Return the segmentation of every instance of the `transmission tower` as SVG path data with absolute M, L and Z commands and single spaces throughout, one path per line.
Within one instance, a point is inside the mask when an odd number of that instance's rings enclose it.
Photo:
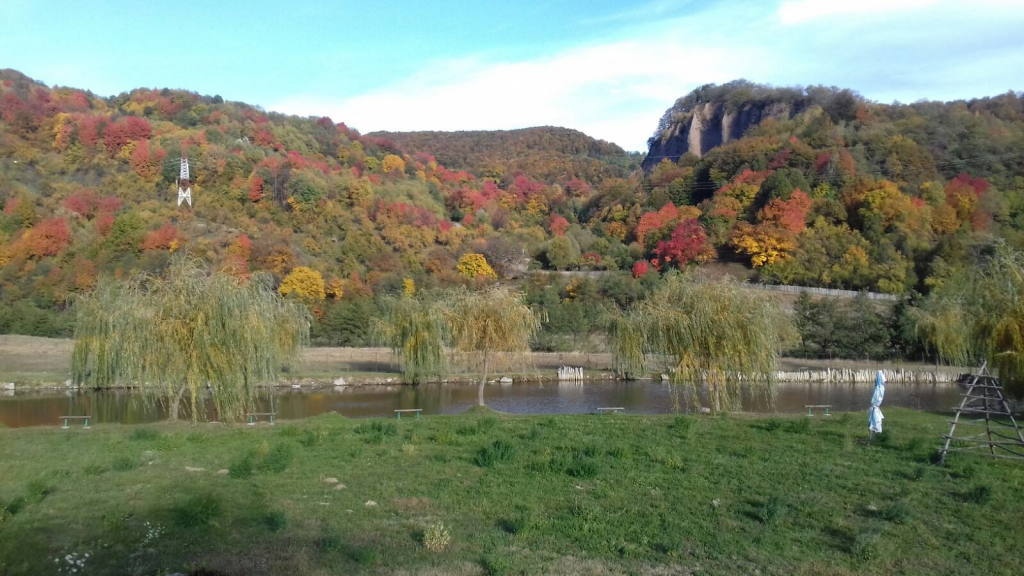
M 178 186 L 178 194 L 177 205 L 180 207 L 183 201 L 187 202 L 190 208 L 192 205 L 192 192 L 190 179 L 189 166 L 187 157 L 183 156 L 180 160 L 180 174 Z

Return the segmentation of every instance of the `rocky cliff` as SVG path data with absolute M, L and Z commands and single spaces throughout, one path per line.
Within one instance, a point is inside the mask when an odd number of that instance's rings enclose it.
M 658 133 L 649 142 L 649 152 L 643 163 L 644 171 L 651 170 L 666 157 L 674 163 L 683 155 L 689 152 L 697 156 L 702 156 L 715 147 L 741 138 L 750 127 L 758 125 L 765 118 L 789 119 L 798 111 L 793 103 L 756 101 L 736 106 L 723 101 L 714 101 L 674 107 L 667 112 Z

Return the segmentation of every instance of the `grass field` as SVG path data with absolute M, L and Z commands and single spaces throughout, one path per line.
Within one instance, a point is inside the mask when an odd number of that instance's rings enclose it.
M 886 411 L 887 434 L 868 444 L 864 414 L 784 418 L 665 416 L 509 416 L 482 410 L 461 415 L 395 420 L 349 420 L 333 414 L 270 427 L 198 425 L 102 426 L 87 430 L 32 429 L 0 430 L 0 574 L 84 573 L 89 574 L 382 574 L 918 574 L 1021 574 L 1024 570 L 1024 468 L 1017 463 L 956 456 L 942 469 L 929 463 L 947 417 L 891 408 Z

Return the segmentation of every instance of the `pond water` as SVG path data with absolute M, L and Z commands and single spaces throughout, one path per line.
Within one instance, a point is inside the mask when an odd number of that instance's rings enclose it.
M 476 385 L 438 384 L 417 386 L 352 386 L 341 388 L 302 389 L 276 388 L 272 396 L 261 399 L 263 411 L 270 411 L 271 402 L 279 420 L 299 419 L 333 411 L 349 417 L 391 417 L 395 409 L 420 408 L 426 414 L 451 414 L 461 412 L 476 404 Z M 648 381 L 622 382 L 610 380 L 600 380 L 579 384 L 539 381 L 508 384 L 491 384 L 486 387 L 486 403 L 490 408 L 505 412 L 527 414 L 592 413 L 599 407 L 624 407 L 627 413 L 670 413 L 675 410 L 668 384 Z M 125 390 L 112 391 L 44 392 L 8 393 L 0 396 L 0 422 L 10 427 L 57 424 L 59 415 L 90 415 L 93 423 L 112 423 L 133 424 L 157 421 L 166 418 L 163 407 L 142 402 L 138 394 Z M 763 413 L 801 413 L 807 404 L 831 404 L 836 412 L 866 410 L 873 390 L 871 385 L 780 383 L 774 405 L 759 399 L 745 398 L 743 404 L 744 411 Z M 957 385 L 888 385 L 883 406 L 898 406 L 924 410 L 947 410 L 960 402 Z

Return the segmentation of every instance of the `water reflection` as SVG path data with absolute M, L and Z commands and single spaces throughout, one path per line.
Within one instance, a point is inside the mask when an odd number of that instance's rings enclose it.
M 350 417 L 392 416 L 395 409 L 420 408 L 426 414 L 450 414 L 464 411 L 476 404 L 476 387 L 472 385 L 437 384 L 418 386 L 378 386 L 307 389 L 278 389 L 261 400 L 261 411 L 276 411 L 278 419 L 297 419 L 334 411 Z M 487 405 L 496 410 L 513 413 L 591 413 L 598 407 L 622 406 L 630 413 L 672 413 L 674 405 L 670 387 L 659 382 L 643 381 L 631 382 L 597 381 L 580 384 L 561 383 L 556 381 L 536 381 L 524 383 L 488 385 L 486 391 Z M 94 423 L 138 424 L 166 419 L 164 407 L 142 400 L 139 394 L 117 389 L 117 391 L 37 392 L 0 396 L 0 422 L 12 427 L 56 424 L 62 415 L 91 415 Z M 832 404 L 835 411 L 861 411 L 868 406 L 872 389 L 870 385 L 845 385 L 802 383 L 780 383 L 774 405 L 759 398 L 744 398 L 743 410 L 764 413 L 800 413 L 806 404 Z M 920 384 L 887 387 L 885 405 L 928 410 L 946 410 L 959 403 L 957 386 Z M 213 405 L 205 398 L 207 412 L 214 418 Z

